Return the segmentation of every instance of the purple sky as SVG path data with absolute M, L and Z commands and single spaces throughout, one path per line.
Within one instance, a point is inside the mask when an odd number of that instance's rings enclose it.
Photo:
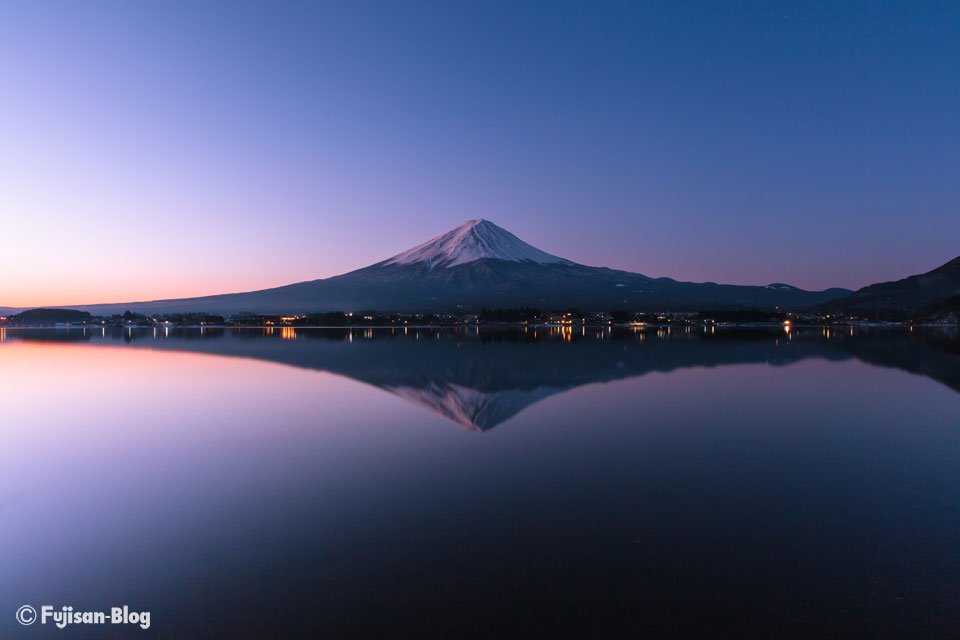
M 831 3 L 471 3 L 381 2 L 288 4 L 76 2 L 4 2 L 0 8 L 0 305 L 70 304 L 187 296 L 259 288 L 338 274 L 394 255 L 467 219 L 485 217 L 545 251 L 577 261 L 687 280 L 761 284 L 782 281 L 807 288 L 852 287 L 926 271 L 960 254 L 960 7 L 956 2 L 835 6 Z

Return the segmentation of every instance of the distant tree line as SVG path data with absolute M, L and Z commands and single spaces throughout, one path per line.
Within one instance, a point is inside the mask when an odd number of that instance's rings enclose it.
M 79 324 L 92 321 L 93 317 L 89 312 L 70 309 L 59 309 L 39 308 L 21 312 L 9 318 L 8 324 L 13 325 L 36 325 Z
M 515 323 L 526 322 L 535 322 L 540 321 L 544 316 L 543 312 L 539 309 L 528 307 L 520 308 L 493 308 L 495 309 L 482 308 L 478 316 L 478 320 L 485 322 Z
M 762 323 L 781 322 L 786 318 L 785 314 L 779 312 L 751 309 L 727 309 L 723 310 L 701 310 L 698 315 L 700 321 L 707 321 L 712 320 L 716 322 L 737 323 Z
M 654 325 L 717 322 L 737 324 L 781 323 L 787 316 L 783 312 L 752 309 L 705 309 L 696 314 L 680 313 L 643 313 L 617 309 L 604 312 L 589 312 L 576 308 L 561 310 L 546 310 L 534 307 L 484 308 L 476 312 L 465 310 L 455 313 L 388 313 L 375 311 L 310 313 L 301 315 L 280 315 L 245 312 L 225 317 L 219 314 L 200 312 L 171 313 L 147 315 L 129 310 L 108 316 L 92 316 L 89 312 L 66 309 L 32 309 L 8 318 L 7 325 L 95 324 L 110 326 L 173 324 L 183 326 L 217 325 L 240 326 L 316 326 L 339 327 L 366 326 L 446 325 L 471 324 L 476 322 L 489 324 L 550 323 L 621 324 L 640 323 Z M 932 318 L 955 317 L 957 298 L 926 308 L 922 317 Z

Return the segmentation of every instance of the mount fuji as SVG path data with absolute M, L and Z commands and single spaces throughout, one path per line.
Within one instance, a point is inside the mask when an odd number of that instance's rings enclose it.
M 653 278 L 631 272 L 582 265 L 537 249 L 494 223 L 482 219 L 467 221 L 427 242 L 378 263 L 342 275 L 250 292 L 171 300 L 115 304 L 81 305 L 71 307 L 103 315 L 128 310 L 145 313 L 206 312 L 222 314 L 244 312 L 293 314 L 334 311 L 468 311 L 488 307 L 536 307 L 548 310 L 560 309 L 653 311 L 660 310 L 696 310 L 704 308 L 773 308 L 798 309 L 845 297 L 852 292 L 837 288 L 814 292 L 778 283 L 765 286 L 744 286 L 681 282 L 668 278 Z

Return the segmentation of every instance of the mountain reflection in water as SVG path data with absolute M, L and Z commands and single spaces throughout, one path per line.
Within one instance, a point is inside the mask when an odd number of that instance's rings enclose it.
M 838 361 L 854 358 L 873 365 L 891 367 L 929 377 L 960 392 L 960 342 L 955 328 L 936 329 L 821 327 L 701 328 L 528 327 L 523 329 L 463 328 L 282 328 L 271 329 L 197 328 L 28 329 L 3 331 L 4 341 L 62 341 L 184 351 L 256 359 L 337 374 L 372 385 L 425 408 L 466 429 L 487 432 L 540 400 L 576 387 L 684 368 L 764 363 L 783 367 L 812 357 Z

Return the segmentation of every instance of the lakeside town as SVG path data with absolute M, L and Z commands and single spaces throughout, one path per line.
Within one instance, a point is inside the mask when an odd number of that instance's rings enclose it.
M 958 325 L 958 314 L 954 311 L 931 315 L 915 314 L 908 318 L 893 318 L 887 315 L 863 316 L 741 309 L 725 310 L 704 310 L 693 312 L 631 312 L 620 310 L 601 312 L 587 312 L 576 309 L 561 311 L 548 311 L 532 308 L 483 309 L 475 313 L 431 313 L 336 312 L 295 315 L 270 315 L 250 313 L 223 315 L 204 313 L 183 313 L 148 315 L 128 312 L 101 317 L 81 310 L 38 308 L 0 317 L 0 326 L 53 328 L 82 327 L 274 327 L 352 327 L 517 325 L 652 326 L 774 326 L 778 325 L 811 326 L 854 325 L 872 326 L 885 325 Z

